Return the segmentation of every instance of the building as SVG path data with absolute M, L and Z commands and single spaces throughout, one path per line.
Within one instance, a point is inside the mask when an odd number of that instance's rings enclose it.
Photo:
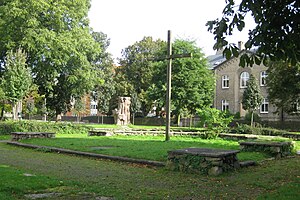
M 267 68 L 263 65 L 257 65 L 255 64 L 251 67 L 239 67 L 239 57 L 233 57 L 227 60 L 223 56 L 221 50 L 215 55 L 209 56 L 208 59 L 209 60 L 211 69 L 214 71 L 216 79 L 216 85 L 215 96 L 213 104 L 213 107 L 223 111 L 227 110 L 233 114 L 240 113 L 241 118 L 245 116 L 246 112 L 242 107 L 242 99 L 243 93 L 247 86 L 247 81 L 252 73 L 256 79 L 260 89 L 263 99 L 262 103 L 256 112 L 262 120 L 267 121 L 293 120 L 297 119 L 297 116 L 291 116 L 284 113 L 275 113 L 276 107 L 269 102 L 268 97 L 267 84 L 266 80 L 267 76 Z M 243 45 L 242 42 L 239 42 L 239 48 L 243 49 Z M 240 53 L 240 55 L 248 51 L 242 50 Z

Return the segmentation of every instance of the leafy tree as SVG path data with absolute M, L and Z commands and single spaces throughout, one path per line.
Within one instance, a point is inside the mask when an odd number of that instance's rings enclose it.
M 192 115 L 196 114 L 196 110 L 211 105 L 214 93 L 214 78 L 212 72 L 208 68 L 207 61 L 201 49 L 196 46 L 195 42 L 183 40 L 175 40 L 172 54 L 192 53 L 194 57 L 188 58 L 174 59 L 172 63 L 172 103 L 171 107 L 172 109 L 172 115 L 177 115 L 177 122 L 179 123 L 181 114 L 187 110 Z M 159 108 L 165 104 L 166 98 L 165 99 L 166 91 L 166 71 L 167 61 L 163 61 L 156 63 L 155 72 L 153 76 L 152 85 L 148 91 L 148 96 L 152 101 L 156 100 Z M 166 52 L 162 51 L 161 54 L 166 56 Z
M 249 79 L 247 83 L 247 87 L 243 93 L 242 102 L 243 109 L 250 111 L 251 115 L 251 126 L 253 126 L 253 114 L 255 110 L 259 107 L 263 99 L 263 98 L 260 92 L 259 86 L 257 85 L 256 78 L 251 74 Z
M 214 34 L 216 42 L 213 48 L 215 49 L 219 49 L 226 46 L 224 52 L 228 58 L 232 56 L 230 55 L 238 56 L 238 48 L 234 45 L 229 45 L 226 36 L 231 35 L 236 27 L 241 32 L 245 27 L 245 15 L 250 12 L 255 21 L 256 27 L 249 31 L 249 38 L 245 45 L 246 49 L 258 48 L 255 53 L 251 55 L 247 54 L 242 55 L 240 65 L 245 66 L 246 63 L 252 65 L 255 63 L 260 64 L 263 59 L 267 57 L 274 61 L 279 60 L 286 60 L 294 65 L 300 60 L 300 34 L 299 30 L 300 26 L 299 19 L 300 1 L 291 0 L 281 1 L 277 0 L 273 1 L 263 0 L 242 0 L 239 5 L 233 0 L 226 0 L 227 4 L 224 9 L 222 18 L 207 22 L 208 30 Z
M 12 104 L 13 114 L 13 119 L 16 120 L 18 115 L 17 106 L 17 102 L 21 101 L 29 91 L 32 83 L 31 71 L 30 70 L 26 65 L 26 54 L 20 49 L 19 48 L 16 52 L 10 51 L 7 54 L 5 62 L 5 70 L 3 75 L 2 84 L 2 85 L 6 99 Z
M 141 110 L 141 103 L 138 98 L 137 94 L 135 92 L 131 92 L 131 100 L 130 111 L 132 115 L 132 123 L 134 126 L 135 113 Z
M 280 110 L 290 114 L 294 114 L 295 110 L 294 105 L 298 102 L 300 105 L 300 62 L 295 65 L 291 65 L 285 62 L 281 61 L 282 62 L 274 62 L 270 63 L 267 72 L 268 73 L 267 82 L 269 96 L 269 100 L 277 107 L 277 112 Z
M 110 45 L 110 41 L 107 37 L 107 35 L 101 32 L 93 32 L 92 35 L 95 40 L 100 46 L 102 50 L 102 51 L 93 61 L 93 66 L 95 69 L 96 74 L 97 72 L 98 81 L 97 81 L 95 86 L 93 95 L 94 99 L 98 101 L 98 111 L 102 114 L 108 114 L 110 110 L 110 103 L 113 96 L 115 92 L 114 69 L 114 65 L 113 60 L 111 56 L 107 51 L 108 46 Z
M 146 97 L 146 92 L 151 85 L 154 69 L 153 60 L 156 56 L 158 52 L 166 46 L 164 41 L 159 40 L 155 40 L 151 37 L 145 37 L 140 41 L 135 43 L 129 46 L 122 51 L 122 57 L 119 61 L 122 67 L 120 72 L 123 73 L 124 77 L 126 81 L 133 86 L 134 90 L 138 97 L 142 105 L 143 114 L 146 114 L 153 102 L 148 102 L 148 99 Z
M 27 64 L 31 69 L 34 76 L 34 81 L 39 87 L 39 93 L 47 98 L 47 107 L 55 111 L 56 115 L 66 111 L 70 108 L 70 101 L 72 96 L 81 96 L 91 90 L 94 84 L 95 76 L 92 69 L 91 61 L 101 50 L 99 45 L 91 35 L 87 15 L 90 4 L 89 0 L 72 1 L 66 0 L 57 1 L 51 0 L 42 0 L 38 1 L 32 0 L 25 1 L 13 0 L 8 1 L 1 1 L 0 6 L 0 63 L 4 62 L 4 53 L 9 49 L 15 49 L 20 45 L 28 54 Z

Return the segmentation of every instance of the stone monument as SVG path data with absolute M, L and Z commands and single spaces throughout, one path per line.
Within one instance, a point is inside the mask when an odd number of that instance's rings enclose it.
M 126 126 L 126 125 L 130 124 L 130 110 L 131 98 L 129 97 L 119 97 L 118 104 L 118 108 L 114 110 L 115 120 L 116 118 L 115 123 L 118 125 L 122 125 Z

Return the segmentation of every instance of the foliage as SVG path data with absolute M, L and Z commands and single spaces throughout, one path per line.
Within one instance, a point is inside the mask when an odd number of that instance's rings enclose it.
M 232 35 L 235 28 L 241 31 L 245 29 L 245 15 L 250 12 L 257 26 L 248 32 L 249 38 L 245 45 L 246 49 L 250 50 L 253 48 L 257 48 L 256 52 L 250 56 L 245 53 L 241 58 L 240 65 L 245 66 L 246 63 L 252 65 L 255 63 L 258 64 L 267 57 L 273 60 L 286 60 L 294 65 L 300 60 L 300 37 L 298 16 L 300 9 L 300 2 L 295 0 L 279 1 L 270 1 L 260 0 L 254 1 L 242 0 L 239 5 L 233 0 L 226 0 L 227 4 L 224 9 L 222 18 L 207 22 L 208 30 L 214 34 L 216 42 L 213 48 L 216 49 L 220 49 L 225 46 L 226 46 L 224 53 L 228 59 L 231 55 L 238 56 L 238 48 L 234 45 L 229 45 L 226 36 Z
M 251 118 L 251 127 L 253 123 L 253 113 L 260 105 L 263 99 L 263 98 L 260 92 L 259 86 L 257 85 L 256 78 L 251 74 L 249 79 L 247 83 L 247 87 L 243 93 L 242 102 L 243 109 L 250 111 L 252 117 Z
M 94 67 L 97 74 L 98 79 L 95 85 L 95 86 L 92 97 L 98 102 L 97 108 L 100 113 L 103 114 L 108 114 L 110 110 L 110 104 L 115 92 L 115 81 L 113 77 L 114 77 L 114 67 L 113 60 L 111 56 L 107 51 L 108 46 L 110 45 L 110 41 L 107 37 L 107 35 L 101 32 L 93 32 L 92 35 L 95 40 L 100 46 L 102 50 L 102 51 L 93 61 L 93 67 Z
M 229 123 L 233 120 L 233 116 L 227 112 L 221 111 L 215 108 L 210 108 L 208 107 L 204 109 L 199 109 L 197 112 L 200 118 L 200 121 L 199 126 L 202 127 L 207 127 L 208 129 L 207 133 L 206 131 L 207 138 L 213 138 L 217 137 L 219 133 L 228 131 L 228 127 Z
M 126 93 L 124 90 L 123 95 L 120 90 L 119 96 L 126 95 L 131 96 L 131 94 L 128 94 L 131 91 L 136 93 L 140 102 L 141 102 L 142 106 L 141 108 L 144 115 L 148 112 L 153 102 L 148 102 L 148 99 L 146 97 L 146 92 L 151 85 L 155 70 L 153 62 L 159 51 L 166 47 L 166 43 L 160 40 L 155 40 L 151 37 L 144 37 L 142 40 L 135 43 L 122 50 L 122 58 L 119 59 L 119 62 L 122 67 L 119 70 L 120 76 L 123 77 L 123 80 L 132 87 Z M 126 87 L 126 83 L 125 85 L 124 82 L 120 82 L 117 87 Z
M 186 58 L 174 59 L 172 62 L 172 90 L 171 101 L 172 115 L 179 117 L 186 111 L 191 115 L 195 115 L 197 110 L 205 107 L 211 104 L 213 96 L 215 79 L 212 73 L 207 66 L 207 61 L 201 49 L 197 47 L 194 41 L 182 40 L 177 39 L 173 44 L 173 55 L 187 53 L 192 53 L 193 57 L 191 58 Z M 166 71 L 167 61 L 156 62 L 155 73 L 153 77 L 152 84 L 148 91 L 148 98 L 157 102 L 159 108 L 164 107 L 166 99 L 165 97 L 166 93 Z M 165 51 L 161 51 L 161 55 L 167 55 Z
M 0 135 L 3 134 L 9 134 L 12 132 L 54 132 L 60 134 L 64 133 L 65 134 L 76 134 L 80 133 L 83 134 L 87 134 L 87 133 L 90 128 L 86 126 L 77 124 L 69 123 L 63 123 L 43 122 L 29 121 L 23 120 L 21 121 L 10 121 L 0 122 Z
M 16 120 L 18 115 L 17 111 L 17 107 L 16 103 L 22 100 L 29 91 L 32 83 L 31 71 L 30 70 L 26 65 L 26 54 L 22 49 L 18 49 L 16 52 L 10 51 L 7 54 L 5 62 L 5 68 L 2 79 L 2 86 L 4 90 L 5 98 L 7 100 L 12 104 L 13 112 L 13 119 Z
M 259 135 L 276 136 L 282 136 L 289 133 L 289 132 L 282 130 L 272 128 L 264 127 L 252 127 L 248 125 L 244 124 L 239 124 L 237 128 L 236 129 L 237 133 L 242 134 L 248 134 Z
M 91 35 L 87 17 L 90 4 L 89 0 L 74 1 L 62 0 L 58 2 L 45 0 L 37 1 L 31 0 L 27 1 L 11 0 L 0 3 L 0 63 L 4 62 L 5 57 L 4 53 L 11 49 L 15 49 L 20 46 L 25 50 L 28 55 L 27 64 L 31 68 L 35 82 L 38 86 L 40 95 L 45 95 L 48 108 L 55 111 L 56 115 L 66 111 L 70 108 L 70 101 L 72 97 L 82 96 L 93 88 L 95 77 L 91 65 L 91 61 L 101 50 L 100 46 L 97 44 Z
M 271 62 L 268 68 L 267 73 L 268 73 L 267 82 L 269 96 L 268 97 L 270 101 L 276 106 L 278 112 L 282 110 L 287 113 L 292 114 L 298 114 L 296 108 L 297 102 L 299 106 L 300 104 L 300 62 L 295 65 L 291 65 L 285 62 L 281 61 L 282 62 Z

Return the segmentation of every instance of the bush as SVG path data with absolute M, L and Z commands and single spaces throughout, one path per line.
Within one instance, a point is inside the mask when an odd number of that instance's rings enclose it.
M 78 124 L 58 122 L 54 123 L 55 122 L 44 122 L 30 121 L 24 120 L 22 121 L 8 121 L 0 122 L 0 135 L 10 134 L 12 132 L 54 132 L 58 134 L 70 134 L 74 133 L 83 134 L 87 134 L 87 133 L 90 128 L 84 125 Z
M 237 133 L 244 134 L 248 134 L 263 135 L 280 136 L 281 136 L 288 133 L 287 131 L 275 129 L 274 128 L 258 127 L 252 127 L 248 125 L 245 124 L 241 124 L 235 129 Z

